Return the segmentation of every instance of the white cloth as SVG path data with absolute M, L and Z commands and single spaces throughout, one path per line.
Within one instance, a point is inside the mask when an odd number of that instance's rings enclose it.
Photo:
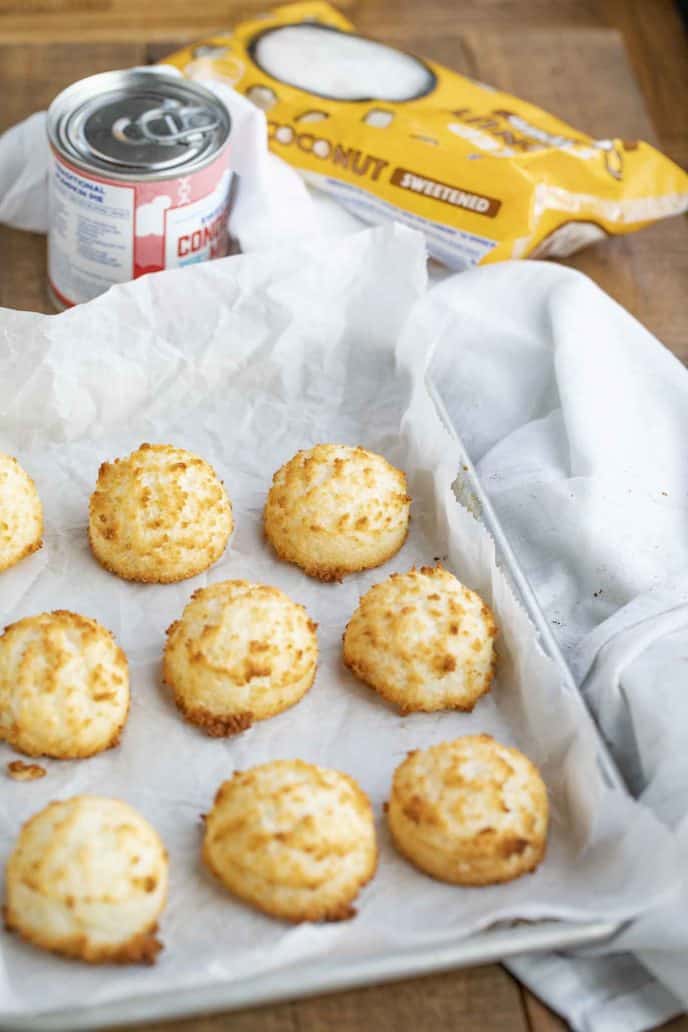
M 534 588 L 630 788 L 675 832 L 688 866 L 688 757 L 684 744 L 688 726 L 688 550 L 688 371 L 632 318 L 581 275 L 552 265 L 531 262 L 495 266 L 453 277 L 433 289 L 424 301 L 428 331 L 438 338 L 431 371 L 523 567 Z M 509 962 L 511 970 L 582 1032 L 636 1032 L 652 1028 L 688 1006 L 688 876 L 682 896 L 618 937 L 613 949 L 633 948 L 643 965 L 627 954 L 591 959 L 528 956 Z
M 530 580 L 630 786 L 674 832 L 688 861 L 688 760 L 683 741 L 688 728 L 688 695 L 685 690 L 688 637 L 688 373 L 647 332 L 582 276 L 551 264 L 508 263 L 453 276 L 432 289 L 414 314 L 437 343 L 431 371 Z M 510 969 L 582 1032 L 641 1032 L 688 1006 L 688 883 L 682 894 L 661 912 L 638 922 L 612 945 L 615 956 L 573 959 L 557 955 L 514 959 Z M 234 119 L 234 168 L 242 176 L 231 224 L 245 251 L 261 249 L 285 237 L 350 231 L 358 223 L 326 202 L 316 204 L 295 174 L 266 150 L 264 116 L 240 97 L 219 87 Z M 37 115 L 0 137 L 0 222 L 41 231 L 47 225 L 45 116 Z

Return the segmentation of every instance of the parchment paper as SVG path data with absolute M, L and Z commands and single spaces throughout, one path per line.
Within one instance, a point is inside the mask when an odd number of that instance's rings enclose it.
M 39 952 L 4 932 L 0 936 L 0 1015 L 3 1020 L 155 993 L 226 983 L 290 964 L 297 971 L 315 957 L 370 957 L 384 952 L 450 942 L 503 918 L 567 917 L 574 920 L 627 917 L 653 904 L 678 881 L 673 840 L 655 817 L 620 791 L 606 787 L 597 769 L 592 736 L 574 703 L 560 688 L 556 668 L 537 649 L 532 628 L 497 570 L 490 538 L 450 493 L 461 455 L 441 425 L 423 384 L 431 343 L 410 310 L 427 289 L 422 237 L 392 225 L 335 241 L 300 243 L 286 249 L 146 277 L 58 317 L 0 311 L 0 449 L 16 454 L 37 482 L 45 506 L 46 542 L 42 551 L 0 576 L 0 624 L 53 608 L 70 608 L 96 618 L 112 630 L 130 658 L 132 709 L 120 747 L 85 762 L 47 761 L 48 777 L 33 783 L 0 782 L 0 861 L 4 863 L 22 822 L 52 799 L 88 792 L 117 796 L 131 802 L 158 828 L 171 854 L 171 891 L 161 928 L 165 949 L 154 968 L 92 968 Z M 347 771 L 368 791 L 378 816 L 381 853 L 378 874 L 360 896 L 358 917 L 340 924 L 289 926 L 256 913 L 228 896 L 200 865 L 201 820 L 220 782 L 237 769 L 278 757 L 298 757 Z M 552 822 L 548 856 L 537 873 L 504 886 L 471 890 L 448 886 L 421 875 L 393 852 L 381 815 L 393 771 L 408 750 L 480 730 L 519 746 L 542 767 L 551 796 Z M 165 630 L 197 587 L 232 576 L 275 584 L 303 604 L 319 623 L 320 663 L 315 685 L 299 706 L 234 738 L 213 741 L 181 719 L 159 681 Z M 341 633 L 362 592 L 389 574 L 438 557 L 493 605 L 501 629 L 497 685 L 472 714 L 398 715 L 342 666 Z M 132 585 L 109 574 L 91 558 L 86 535 L 88 501 L 100 462 L 126 453 L 144 440 L 173 443 L 197 451 L 218 469 L 233 502 L 237 527 L 226 554 L 208 573 L 177 585 Z M 295 452 L 322 440 L 359 444 L 381 452 L 407 471 L 413 501 L 411 535 L 401 552 L 383 567 L 333 586 L 320 584 L 275 559 L 262 537 L 261 511 L 273 471 Z M 0 762 L 16 758 L 7 746 L 0 746 Z

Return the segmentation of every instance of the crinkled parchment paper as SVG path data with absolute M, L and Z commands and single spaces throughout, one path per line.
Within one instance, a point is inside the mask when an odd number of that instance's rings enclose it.
M 165 949 L 154 968 L 92 968 L 39 952 L 4 932 L 0 938 L 0 1016 L 2 1020 L 232 982 L 291 966 L 296 988 L 300 970 L 325 956 L 331 964 L 454 941 L 501 918 L 567 917 L 574 920 L 627 917 L 652 904 L 676 880 L 676 862 L 670 837 L 651 815 L 619 791 L 606 787 L 597 770 L 593 737 L 574 702 L 562 692 L 555 667 L 538 651 L 531 626 L 496 569 L 490 538 L 450 493 L 461 455 L 442 427 L 423 385 L 430 342 L 409 312 L 426 287 L 422 237 L 394 226 L 353 236 L 146 277 L 60 316 L 0 312 L 0 448 L 15 454 L 35 478 L 45 505 L 46 543 L 42 551 L 0 576 L 0 623 L 52 608 L 69 608 L 96 618 L 112 629 L 130 659 L 133 701 L 121 747 L 84 762 L 47 761 L 48 777 L 30 784 L 0 781 L 0 861 L 4 862 L 22 822 L 52 799 L 88 792 L 123 797 L 156 825 L 171 853 L 171 897 L 161 925 Z M 370 795 L 378 818 L 381 853 L 378 874 L 361 895 L 356 919 L 339 924 L 287 926 L 232 900 L 202 867 L 199 858 L 201 819 L 219 783 L 237 769 L 278 757 L 296 757 L 348 771 Z M 394 854 L 381 814 L 393 771 L 408 750 L 480 730 L 519 746 L 542 767 L 553 803 L 549 853 L 539 872 L 504 886 L 466 890 L 430 880 Z M 320 664 L 314 688 L 296 708 L 227 740 L 213 740 L 181 720 L 159 680 L 164 633 L 196 587 L 231 576 L 275 584 L 304 605 L 319 624 Z M 491 602 L 500 624 L 498 682 L 471 714 L 398 715 L 343 667 L 340 650 L 342 631 L 362 592 L 389 573 L 439 558 Z M 108 574 L 91 557 L 86 536 L 88 499 L 101 461 L 124 454 L 143 441 L 174 443 L 200 453 L 219 470 L 233 503 L 237 527 L 225 556 L 206 574 L 176 585 L 133 585 Z M 362 443 L 407 470 L 412 498 L 412 532 L 400 553 L 383 567 L 337 584 L 320 584 L 275 559 L 262 537 L 261 512 L 273 472 L 297 450 L 320 441 Z M 14 755 L 0 746 L 2 766 Z

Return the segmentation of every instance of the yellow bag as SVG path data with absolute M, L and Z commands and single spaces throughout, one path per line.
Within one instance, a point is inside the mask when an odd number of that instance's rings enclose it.
M 165 59 L 193 79 L 222 79 L 266 111 L 271 149 L 301 172 L 308 182 L 330 194 L 353 213 L 372 224 L 394 219 L 425 232 L 429 253 L 455 270 L 509 258 L 565 256 L 608 234 L 627 233 L 688 208 L 688 174 L 645 142 L 616 139 L 595 140 L 532 105 L 442 67 L 354 34 L 350 23 L 326 2 L 293 3 Z

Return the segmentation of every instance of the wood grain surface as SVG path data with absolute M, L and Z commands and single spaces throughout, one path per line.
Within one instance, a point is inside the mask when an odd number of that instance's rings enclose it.
M 340 5 L 361 31 L 439 61 L 545 106 L 580 128 L 600 137 L 618 136 L 647 138 L 684 166 L 688 165 L 688 41 L 672 0 L 346 0 Z M 157 59 L 186 40 L 199 38 L 269 6 L 266 0 L 64 0 L 0 0 L 0 131 L 47 104 L 62 87 L 84 75 Z M 567 1026 L 495 965 L 225 1015 L 139 1027 L 141 1032 L 430 1032 L 560 1032 Z M 606 240 L 566 262 L 588 274 L 682 358 L 688 360 L 688 225 L 685 218 L 674 218 L 629 237 Z M 0 227 L 0 305 L 36 311 L 51 311 L 45 291 L 45 238 Z M 663 1027 L 674 1032 L 688 1032 L 688 1018 L 679 1018 Z

